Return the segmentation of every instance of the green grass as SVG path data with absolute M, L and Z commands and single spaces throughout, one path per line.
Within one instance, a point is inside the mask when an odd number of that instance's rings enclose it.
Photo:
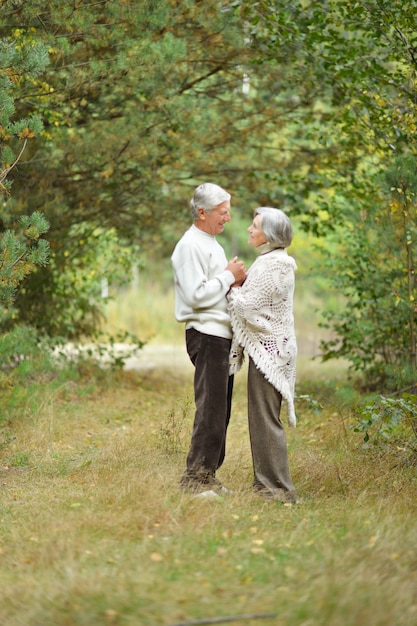
M 348 429 L 350 399 L 339 393 L 344 381 L 331 384 L 306 382 L 298 387 L 325 407 L 317 415 L 314 404 L 304 399 L 299 405 L 300 424 L 296 430 L 288 430 L 291 469 L 302 503 L 291 507 L 261 500 L 251 492 L 251 464 L 246 417 L 245 372 L 237 376 L 227 456 L 218 476 L 235 493 L 215 501 L 195 500 L 177 489 L 190 435 L 193 411 L 191 375 L 187 369 L 113 373 L 91 369 L 76 380 L 46 389 L 38 410 L 13 409 L 1 446 L 0 623 L 10 626 L 174 625 L 180 622 L 273 612 L 274 618 L 235 620 L 237 625 L 336 626 L 413 626 L 417 619 L 417 590 L 415 469 L 402 464 L 395 453 L 378 454 L 363 450 L 360 437 Z
M 193 419 L 192 368 L 172 351 L 162 352 L 156 366 L 137 371 L 111 372 L 84 363 L 68 371 L 12 372 L 0 377 L 0 623 L 9 626 L 171 626 L 185 622 L 246 616 L 232 621 L 240 626 L 414 626 L 417 622 L 417 585 L 416 466 L 406 462 L 408 453 L 400 447 L 364 449 L 362 436 L 349 429 L 359 397 L 346 378 L 346 364 L 312 360 L 320 338 L 311 300 L 301 288 L 296 303 L 299 345 L 297 399 L 298 427 L 287 431 L 292 475 L 302 502 L 296 507 L 260 500 L 251 490 L 252 472 L 247 421 L 245 369 L 236 377 L 232 418 L 229 430 L 226 460 L 218 476 L 234 493 L 214 501 L 195 500 L 177 488 L 184 467 Z M 173 320 L 173 293 L 168 278 L 163 291 L 146 275 L 139 288 L 133 286 L 108 305 L 108 329 L 124 328 L 150 340 L 149 350 L 161 344 L 183 345 L 183 328 Z M 275 614 L 271 617 L 249 619 L 249 615 Z
M 116 292 L 108 301 L 105 308 L 106 321 L 103 326 L 104 332 L 115 333 L 119 330 L 127 331 L 136 335 L 142 340 L 147 342 L 151 340 L 156 343 L 168 343 L 182 339 L 184 334 L 183 326 L 175 322 L 174 315 L 174 295 L 172 271 L 169 264 L 169 259 L 165 259 L 161 266 L 155 269 L 149 268 L 144 270 L 140 270 L 138 276 L 120 292 Z

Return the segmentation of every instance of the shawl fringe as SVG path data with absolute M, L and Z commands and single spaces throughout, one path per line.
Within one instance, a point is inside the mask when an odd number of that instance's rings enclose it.
M 247 279 L 242 286 L 232 290 L 228 297 L 233 336 L 229 362 L 229 373 L 234 374 L 240 370 L 244 360 L 244 350 L 270 384 L 281 394 L 287 405 L 288 425 L 296 427 L 296 416 L 294 404 L 295 362 L 297 348 L 294 334 L 292 310 L 293 294 L 293 272 L 296 267 L 294 259 L 288 256 L 287 251 L 276 249 L 260 255 L 249 270 Z M 272 317 L 267 314 L 270 306 L 274 307 Z M 273 339 L 269 340 L 270 335 Z
M 254 344 L 250 342 L 243 330 L 235 328 L 231 352 L 231 359 L 229 369 L 229 374 L 236 374 L 242 367 L 244 360 L 244 349 L 253 361 L 256 367 L 260 370 L 271 385 L 281 393 L 287 405 L 288 421 L 289 426 L 296 427 L 297 422 L 294 404 L 293 391 L 293 386 L 281 372 L 279 366 L 272 367 L 270 360 L 259 351 Z

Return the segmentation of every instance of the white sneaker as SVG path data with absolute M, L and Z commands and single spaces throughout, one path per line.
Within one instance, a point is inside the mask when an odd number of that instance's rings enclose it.
M 202 499 L 213 499 L 219 497 L 219 494 L 217 493 L 213 490 L 206 490 L 208 491 L 204 491 L 195 495 L 195 498 Z
M 233 491 L 229 489 L 222 485 L 218 490 L 218 493 L 221 494 L 232 494 L 233 492 Z

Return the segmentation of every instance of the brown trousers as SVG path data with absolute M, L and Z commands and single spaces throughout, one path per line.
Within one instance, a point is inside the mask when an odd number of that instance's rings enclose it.
M 249 357 L 248 376 L 248 415 L 250 440 L 254 473 L 254 488 L 258 491 L 270 491 L 271 495 L 278 494 L 280 490 L 294 492 L 294 487 L 289 471 L 286 434 L 280 418 L 282 396 L 266 379 L 261 371 L 257 369 L 253 361 Z

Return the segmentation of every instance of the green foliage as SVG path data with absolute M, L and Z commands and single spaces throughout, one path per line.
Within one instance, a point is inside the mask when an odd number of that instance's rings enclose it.
M 256 204 L 280 200 L 275 181 L 264 177 L 264 173 L 283 169 L 282 145 L 274 139 L 285 126 L 285 115 L 294 109 L 292 101 L 272 94 L 269 81 L 273 80 L 279 90 L 286 81 L 278 67 L 261 67 L 253 73 L 250 69 L 252 51 L 247 42 L 246 23 L 235 10 L 220 10 L 217 0 L 176 2 L 102 3 L 78 4 L 63 12 L 61 1 L 28 2 L 18 8 L 20 33 L 43 43 L 49 50 L 50 64 L 42 76 L 43 91 L 21 89 L 19 114 L 23 115 L 29 106 L 43 118 L 44 132 L 34 142 L 21 185 L 21 173 L 13 170 L 16 191 L 5 207 L 5 214 L 20 213 L 28 201 L 26 190 L 30 188 L 31 205 L 44 211 L 51 224 L 51 245 L 55 260 L 44 270 L 41 281 L 33 277 L 16 303 L 17 315 L 25 319 L 30 310 L 36 324 L 49 333 L 48 319 L 60 320 L 67 305 L 79 309 L 71 331 L 80 335 L 87 332 L 82 320 L 89 319 L 89 328 L 97 322 L 97 300 L 93 300 L 90 314 L 87 301 L 75 284 L 57 296 L 57 286 L 74 258 L 82 258 L 77 239 L 73 237 L 73 228 L 86 223 L 92 230 L 115 231 L 122 241 L 152 248 L 167 256 L 189 220 L 188 200 L 196 183 L 210 178 L 232 190 L 234 201 L 250 213 Z M 7 40 L 17 15 L 13 4 L 5 2 L 0 31 Z M 35 292 L 41 296 L 35 308 L 27 306 Z M 299 152 L 292 159 L 284 158 L 298 168 Z
M 260 50 L 261 56 L 275 57 L 278 62 L 287 54 L 291 59 L 291 83 L 297 93 L 306 89 L 315 96 L 314 104 L 307 113 L 298 107 L 294 117 L 303 132 L 299 134 L 299 143 L 317 157 L 303 165 L 301 178 L 296 176 L 296 189 L 309 193 L 310 210 L 305 212 L 304 227 L 328 238 L 336 252 L 330 256 L 323 271 L 332 277 L 335 292 L 343 303 L 341 307 L 326 311 L 324 325 L 333 331 L 335 338 L 322 344 L 325 359 L 343 357 L 350 361 L 366 386 L 398 389 L 413 383 L 416 375 L 416 287 L 414 271 L 416 214 L 415 196 L 417 111 L 414 97 L 417 65 L 415 55 L 415 2 L 391 3 L 384 0 L 353 3 L 328 2 L 316 3 L 292 2 L 285 7 L 278 0 L 266 0 L 256 3 L 240 2 L 239 6 L 249 21 L 252 45 Z M 275 177 L 279 185 L 285 178 L 285 173 Z
M 333 339 L 321 342 L 325 360 L 342 357 L 350 361 L 354 370 L 361 373 L 362 385 L 375 388 L 398 389 L 406 387 L 415 381 L 416 369 L 416 332 L 417 312 L 416 308 L 417 286 L 414 268 L 417 220 L 416 204 L 417 174 L 414 161 L 407 158 L 398 160 L 384 176 L 374 176 L 369 202 L 365 207 L 360 203 L 345 210 L 346 223 L 339 235 L 344 240 L 335 253 L 334 248 L 327 260 L 327 268 L 335 289 L 343 298 L 343 306 L 340 310 L 328 309 L 324 314 L 326 321 L 321 326 L 332 328 L 337 333 Z
M 19 319 L 33 326 L 50 337 L 73 339 L 79 337 L 94 337 L 99 330 L 103 317 L 103 311 L 107 301 L 115 296 L 117 289 L 132 279 L 132 265 L 140 265 L 137 248 L 123 244 L 114 231 L 97 228 L 92 230 L 89 224 L 83 223 L 71 227 L 67 237 L 66 246 L 52 247 L 49 266 L 38 272 L 17 294 L 15 304 L 20 310 Z M 36 295 L 40 293 L 47 299 L 47 304 L 53 314 L 44 319 L 45 302 Z M 31 302 L 30 308 L 23 307 L 25 302 Z
M 0 235 L 0 306 L 8 308 L 12 305 L 18 285 L 22 282 L 24 278 L 32 272 L 39 266 L 46 266 L 49 256 L 49 243 L 40 237 L 47 232 L 49 227 L 48 223 L 40 212 L 36 211 L 30 216 L 22 216 L 19 221 L 19 229 L 6 231 Z
M 29 140 L 42 131 L 42 122 L 40 116 L 35 112 L 26 111 L 16 118 L 16 102 L 21 96 L 23 85 L 29 85 L 36 88 L 37 79 L 47 65 L 48 55 L 45 45 L 39 41 L 34 41 L 31 36 L 23 37 L 21 31 L 15 28 L 11 37 L 0 39 L 0 190 L 7 195 L 10 191 L 11 183 L 7 178 L 22 156 Z M 17 288 L 24 279 L 38 267 L 46 265 L 49 257 L 49 243 L 41 238 L 49 229 L 49 223 L 39 211 L 35 211 L 29 216 L 21 215 L 17 230 L 9 229 L 0 233 L 0 321 L 5 315 L 3 308 L 9 309 L 14 301 Z M 5 221 L 0 219 L 0 232 L 4 230 Z
M 297 84 L 305 86 L 294 94 L 293 61 L 282 54 L 280 67 L 265 49 L 249 45 L 247 16 L 239 14 L 240 8 L 219 11 L 218 2 L 148 3 L 99 3 L 70 9 L 63 20 L 60 3 L 51 1 L 19 7 L 20 33 L 29 33 L 49 46 L 50 65 L 43 78 L 44 92 L 31 94 L 30 105 L 44 117 L 45 129 L 25 175 L 34 192 L 31 200 L 45 211 L 51 221 L 52 248 L 57 249 L 56 266 L 50 265 L 43 274 L 41 302 L 49 302 L 57 280 L 52 274 L 63 274 L 72 258 L 61 258 L 58 251 L 78 245 L 69 232 L 81 220 L 93 228 L 116 228 L 121 235 L 161 249 L 167 254 L 188 219 L 188 198 L 194 184 L 211 177 L 230 189 L 237 203 L 249 214 L 256 204 L 286 203 L 296 212 L 304 205 L 302 187 L 314 184 L 304 173 L 303 163 L 314 161 L 301 138 L 295 111 L 307 116 L 313 103 L 304 71 Z M 14 7 L 6 2 L 4 33 L 15 18 Z M 7 208 L 18 212 L 25 201 L 24 189 Z M 20 315 L 28 311 L 26 296 L 17 303 Z M 69 299 L 75 305 L 80 292 L 74 289 Z M 28 101 L 23 93 L 20 101 L 24 108 Z M 37 314 L 41 324 L 48 316 Z M 279 181 L 274 173 L 284 172 Z M 286 171 L 295 172 L 290 180 Z
M 33 328 L 22 326 L 15 326 L 12 331 L 0 335 L 0 369 L 4 371 L 11 367 L 16 366 L 23 358 L 34 355 L 37 349 L 38 339 L 36 332 Z
M 0 333 L 0 392 L 2 396 L 2 409 L 0 417 L 0 422 L 7 421 L 17 406 L 21 407 L 30 402 L 30 391 L 32 384 L 41 385 L 56 374 L 56 364 L 51 357 L 51 351 L 42 341 L 35 329 L 22 325 L 14 325 L 11 331 Z
M 11 467 L 28 467 L 30 464 L 30 457 L 28 453 L 21 452 L 17 452 L 17 453 L 13 455 L 9 458 L 8 462 Z
M 12 100 L 3 104 L 14 120 L 41 119 L 44 127 L 28 145 L 24 171 L 14 168 L 7 174 L 16 184 L 14 197 L 6 200 L 2 217 L 7 228 L 12 217 L 27 213 L 27 205 L 44 212 L 51 225 L 52 263 L 29 277 L 15 302 L 17 318 L 55 336 L 65 334 L 73 338 L 91 334 L 99 326 L 105 306 L 100 295 L 101 254 L 90 236 L 88 253 L 79 230 L 113 237 L 125 250 L 133 243 L 168 258 L 174 243 L 189 222 L 188 201 L 195 184 L 211 178 L 232 191 L 234 205 L 245 218 L 257 204 L 280 205 L 293 216 L 300 215 L 302 228 L 319 236 L 333 237 L 332 245 L 339 253 L 326 271 L 336 278 L 335 291 L 345 309 L 327 313 L 327 323 L 336 335 L 335 341 L 324 345 L 324 358 L 347 357 L 370 385 L 401 386 L 415 375 L 416 355 L 413 264 L 415 244 L 414 186 L 404 188 L 404 172 L 411 173 L 416 156 L 416 63 L 415 2 L 394 3 L 383 0 L 350 3 L 271 0 L 242 0 L 222 6 L 215 0 L 158 1 L 77 3 L 62 11 L 61 0 L 34 1 L 30 3 L 3 2 L 1 10 L 6 93 Z M 14 140 L 28 140 L 34 130 L 16 126 Z M 18 80 L 11 78 L 8 68 L 18 64 L 17 51 L 23 52 Z M 3 155 L 7 155 L 10 130 L 4 126 Z M 230 248 L 242 247 L 239 237 L 230 236 Z M 22 61 L 34 57 L 30 66 Z
M 124 368 L 128 360 L 136 356 L 145 344 L 135 335 L 127 331 L 120 331 L 115 334 L 110 334 L 97 331 L 93 334 L 95 340 L 93 344 L 82 344 L 76 346 L 70 343 L 62 343 L 59 338 L 52 340 L 48 340 L 46 343 L 53 351 L 54 358 L 64 365 L 72 364 L 77 368 L 82 370 L 89 364 L 114 370 L 120 370 Z
M 21 98 L 23 89 L 38 90 L 38 78 L 45 68 L 48 62 L 48 53 L 45 45 L 40 41 L 35 41 L 31 35 L 14 28 L 11 35 L 6 38 L 0 39 L 0 190 L 6 193 L 10 191 L 10 181 L 6 180 L 10 172 L 22 156 L 28 141 L 40 133 L 42 129 L 42 117 L 35 112 L 27 110 L 15 120 L 17 100 Z
M 402 398 L 390 398 L 381 396 L 373 402 L 357 409 L 356 423 L 350 426 L 355 432 L 364 433 L 364 443 L 370 442 L 375 445 L 379 445 L 383 442 L 395 446 L 405 446 L 415 454 L 417 453 L 417 395 L 403 394 Z
M 304 406 L 309 410 L 317 416 L 321 414 L 323 410 L 323 404 L 310 394 L 304 393 L 302 394 L 296 394 L 297 409 L 298 415 Z
M 103 334 L 94 345 L 74 346 L 67 344 L 63 345 L 48 338 L 41 337 L 33 327 L 14 325 L 12 330 L 0 334 L 0 390 L 1 400 L 0 425 L 11 422 L 27 412 L 41 410 L 45 400 L 46 389 L 52 398 L 54 394 L 54 389 L 68 386 L 70 395 L 73 382 L 83 380 L 103 381 L 110 371 L 117 372 L 123 369 L 127 360 L 135 357 L 142 348 L 144 344 L 131 334 L 126 332 L 111 336 Z M 8 461 L 14 465 L 23 465 L 23 462 Z

